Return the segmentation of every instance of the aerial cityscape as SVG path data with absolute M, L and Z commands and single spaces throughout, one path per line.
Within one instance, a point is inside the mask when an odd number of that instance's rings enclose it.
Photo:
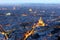
M 57 2 L 53 2 L 54 4 L 50 4 L 51 2 L 47 3 L 49 2 L 45 3 L 35 3 L 36 1 L 34 3 L 30 3 L 29 1 L 29 3 L 25 3 L 25 2 L 21 4 L 16 5 L 18 4 L 14 5 L 14 1 L 13 3 L 12 1 L 13 4 L 11 5 L 2 5 L 2 4 L 6 3 L 5 4 L 9 2 L 9 1 L 7 0 L 8 2 L 3 1 L 4 3 L 2 3 L 2 2 L 1 0 L 0 7 L 0 40 L 60 40 L 60 4 L 56 4 L 54 3 L 58 3 Z M 12 0 L 10 1 L 11 2 Z

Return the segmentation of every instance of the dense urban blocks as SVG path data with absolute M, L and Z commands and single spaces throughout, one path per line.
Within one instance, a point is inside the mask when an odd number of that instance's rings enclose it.
M 14 6 L 6 6 L 0 7 L 0 40 L 60 40 L 60 8 L 56 8 L 58 7 L 56 5 L 52 6 L 53 5 L 45 5 L 37 4 L 31 5 L 33 4 L 29 5 L 17 6 L 16 7 Z

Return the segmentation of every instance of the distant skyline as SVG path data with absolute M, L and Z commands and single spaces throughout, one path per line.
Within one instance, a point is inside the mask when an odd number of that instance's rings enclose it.
M 41 3 L 52 4 L 60 4 L 60 0 L 0 0 L 0 5 L 5 4 L 19 4 L 30 3 Z

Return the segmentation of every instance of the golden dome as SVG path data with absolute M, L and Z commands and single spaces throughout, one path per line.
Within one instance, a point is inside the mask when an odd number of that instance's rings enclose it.
M 45 26 L 45 24 L 42 19 L 42 17 L 41 16 L 39 20 L 38 21 L 38 22 L 36 26 Z

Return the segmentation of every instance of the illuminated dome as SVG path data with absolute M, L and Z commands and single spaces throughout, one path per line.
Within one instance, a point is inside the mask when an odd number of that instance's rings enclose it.
M 29 11 L 32 12 L 32 9 L 30 7 Z
M 38 22 L 36 26 L 45 26 L 45 24 L 42 19 L 42 17 L 41 16 L 39 20 L 38 21 Z

